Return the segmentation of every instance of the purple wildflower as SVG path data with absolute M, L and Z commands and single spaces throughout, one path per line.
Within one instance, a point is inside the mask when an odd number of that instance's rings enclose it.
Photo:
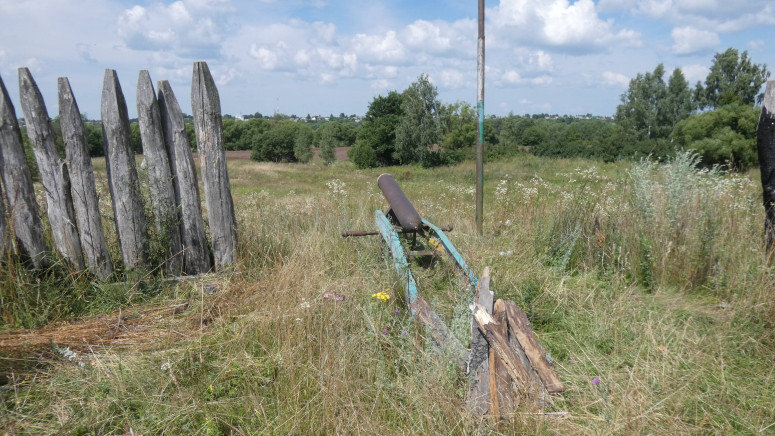
M 383 328 L 382 332 L 385 336 L 387 333 L 387 328 Z
M 401 335 L 404 336 L 407 334 L 406 330 L 402 330 Z
M 592 384 L 596 386 L 600 383 L 600 378 L 596 377 L 594 379 L 593 377 Z
M 400 309 L 397 309 L 392 312 L 394 313 L 392 314 L 397 315 L 401 312 Z

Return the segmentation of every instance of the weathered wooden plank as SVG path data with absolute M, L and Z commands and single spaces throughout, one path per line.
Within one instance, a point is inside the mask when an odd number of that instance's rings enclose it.
M 187 274 L 199 274 L 208 272 L 212 267 L 201 209 L 201 204 L 196 171 L 192 154 L 185 127 L 182 111 L 168 81 L 158 81 L 158 98 L 166 147 L 169 156 L 176 202 L 180 211 L 180 231 L 184 250 L 184 266 Z
M 503 335 L 492 317 L 483 306 L 476 304 L 472 304 L 471 308 L 474 318 L 477 322 L 491 347 L 494 348 L 499 357 L 502 359 L 509 373 L 521 388 L 529 381 L 527 373 L 519 361 L 519 358 L 509 345 L 508 339 Z
M 5 195 L 4 193 L 2 180 L 0 177 L 0 264 L 5 258 L 6 250 L 9 245 L 8 233 L 6 217 L 5 206 Z M 0 154 L 2 154 L 1 150 Z
M 508 321 L 509 333 L 515 335 L 525 352 L 532 366 L 535 370 L 545 386 L 549 393 L 558 393 L 564 391 L 564 386 L 560 381 L 556 373 L 546 359 L 531 328 L 525 312 L 517 308 L 516 304 L 510 301 L 506 303 L 506 310 Z
M 763 191 L 763 203 L 765 210 L 765 247 L 771 263 L 775 244 L 775 81 L 767 81 L 761 113 L 757 128 L 757 141 L 758 159 L 760 166 L 760 174 Z
M 537 373 L 531 364 L 523 348 L 514 333 L 514 329 L 509 329 L 508 339 L 511 347 L 517 355 L 521 364 L 528 374 L 530 383 L 525 393 L 534 398 L 537 398 L 539 406 L 544 408 L 549 407 L 552 403 L 551 398 L 546 388 L 541 381 Z M 506 312 L 506 305 L 512 305 L 516 307 L 514 301 L 508 301 L 496 300 L 494 307 L 494 312 L 503 311 L 497 316 L 493 315 L 496 322 L 508 325 L 508 318 Z M 519 404 L 514 404 L 511 408 L 507 405 L 505 410 L 513 410 Z M 502 399 L 501 403 L 503 406 L 504 402 Z
M 172 275 L 180 275 L 183 271 L 183 249 L 179 227 L 178 209 L 176 204 L 170 163 L 167 150 L 165 146 L 160 109 L 156 95 L 148 70 L 140 70 L 137 87 L 137 107 L 140 135 L 143 146 L 144 162 L 148 177 L 151 202 L 153 206 L 155 230 L 157 234 L 166 243 L 166 271 Z
M 20 131 L 17 120 L 15 110 L 1 76 L 0 79 L 0 145 L 0 174 L 4 184 L 9 212 L 9 223 L 16 241 L 17 252 L 24 261 L 29 261 L 33 268 L 40 268 L 49 265 L 46 245 L 39 216 L 31 174 L 27 164 Z
M 81 271 L 84 267 L 81 246 L 77 231 L 76 221 L 71 198 L 69 178 L 66 167 L 56 148 L 55 137 L 42 95 L 28 68 L 18 68 L 21 106 L 25 116 L 27 131 L 37 163 L 42 183 L 45 190 L 48 216 L 54 243 L 57 250 L 72 267 Z
M 393 258 L 395 267 L 398 274 L 404 282 L 405 290 L 405 300 L 410 305 L 418 295 L 416 283 L 411 272 L 397 233 L 385 215 L 380 209 L 375 212 L 375 223 L 383 239 L 390 250 Z
M 489 344 L 479 327 L 476 320 L 472 318 L 470 352 L 468 366 L 468 373 L 470 385 L 466 400 L 467 409 L 478 415 L 482 415 L 489 409 L 490 383 Z M 493 293 L 489 290 L 490 278 L 489 266 L 485 268 L 478 281 L 474 298 L 474 304 L 479 304 L 490 314 L 493 308 Z
M 146 266 L 147 258 L 147 230 L 143 204 L 139 188 L 135 160 L 135 155 L 130 143 L 130 128 L 126 102 L 115 70 L 106 69 L 101 100 L 101 115 L 105 142 L 106 164 L 116 227 L 124 265 L 127 270 L 140 266 Z
M 206 62 L 195 62 L 193 70 L 191 100 L 206 203 L 216 269 L 235 263 L 237 238 L 236 229 L 236 221 L 227 168 L 222 130 L 222 122 L 219 95 L 212 76 Z
M 446 325 L 438 316 L 427 302 L 418 296 L 413 301 L 410 306 L 417 316 L 420 321 L 429 328 L 431 336 L 444 353 L 451 357 L 460 369 L 464 370 L 467 364 L 467 353 L 465 349 L 459 341 L 449 330 Z
M 65 147 L 67 164 L 70 179 L 73 204 L 77 221 L 81 245 L 85 262 L 90 271 L 101 280 L 107 279 L 113 272 L 113 266 L 105 239 L 99 207 L 93 168 L 82 118 L 68 79 L 64 77 L 58 77 L 58 95 L 60 122 Z

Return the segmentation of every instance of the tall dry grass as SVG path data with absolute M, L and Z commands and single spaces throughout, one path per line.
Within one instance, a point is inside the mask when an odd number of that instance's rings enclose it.
M 669 164 L 600 164 L 579 160 L 547 160 L 525 155 L 513 160 L 486 164 L 485 237 L 477 237 L 473 223 L 473 164 L 432 170 L 413 168 L 389 168 L 422 216 L 439 225 L 454 224 L 450 238 L 476 272 L 491 265 L 496 297 L 511 299 L 524 309 L 567 389 L 548 410 L 509 414 L 497 427 L 469 416 L 464 409 L 466 382 L 454 366 L 439 356 L 432 342 L 406 311 L 399 281 L 377 237 L 341 239 L 342 230 L 374 228 L 373 211 L 387 206 L 375 184 L 379 171 L 355 170 L 343 162 L 333 166 L 265 164 L 244 161 L 229 163 L 239 230 L 239 264 L 229 276 L 213 324 L 193 326 L 186 340 L 157 344 L 146 350 L 95 349 L 84 368 L 64 361 L 50 367 L 40 379 L 2 387 L 2 426 L 19 433 L 124 434 L 130 427 L 135 434 L 490 434 L 651 434 L 766 433 L 775 430 L 773 367 L 773 273 L 762 256 L 760 191 L 751 177 L 698 169 L 688 154 Z M 459 284 L 451 268 L 442 264 L 433 269 L 416 269 L 420 289 L 461 339 L 466 340 L 468 291 Z M 155 298 L 188 297 L 191 313 L 210 311 L 207 296 L 190 284 L 176 290 L 159 290 Z M 329 289 L 347 297 L 337 304 L 320 296 Z M 391 299 L 382 302 L 370 295 L 388 289 Z

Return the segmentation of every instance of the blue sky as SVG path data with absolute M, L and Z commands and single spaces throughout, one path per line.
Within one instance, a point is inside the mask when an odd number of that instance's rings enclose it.
M 186 0 L 174 1 L 82 0 L 0 0 L 0 72 L 19 115 L 17 67 L 29 67 L 43 92 L 51 117 L 57 114 L 56 78 L 68 76 L 81 110 L 98 119 L 102 81 L 105 68 L 116 68 L 133 117 L 138 70 L 148 69 L 154 81 L 169 79 L 184 111 L 190 113 L 190 87 L 193 61 L 206 60 L 218 83 L 223 113 L 238 114 L 282 112 L 288 114 L 363 114 L 374 96 L 405 88 L 423 72 L 437 85 L 442 102 L 476 101 L 476 0 L 371 0 L 367 1 L 299 0 Z M 485 110 L 490 115 L 541 113 L 612 115 L 631 77 L 664 63 L 668 73 L 679 66 L 692 85 L 706 76 L 714 54 L 730 47 L 748 51 L 753 60 L 775 69 L 775 4 L 770 0 L 487 0 L 486 27 L 487 59 Z

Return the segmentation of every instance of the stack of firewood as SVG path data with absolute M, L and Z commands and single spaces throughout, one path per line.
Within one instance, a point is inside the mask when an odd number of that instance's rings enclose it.
M 513 301 L 495 300 L 490 288 L 490 270 L 486 267 L 479 280 L 472 308 L 473 318 L 471 328 L 472 338 L 467 370 L 471 384 L 466 401 L 467 408 L 473 413 L 482 416 L 488 413 L 497 423 L 502 413 L 514 411 L 519 405 L 544 408 L 551 404 L 550 395 L 562 392 L 564 387 L 537 341 L 526 315 Z

